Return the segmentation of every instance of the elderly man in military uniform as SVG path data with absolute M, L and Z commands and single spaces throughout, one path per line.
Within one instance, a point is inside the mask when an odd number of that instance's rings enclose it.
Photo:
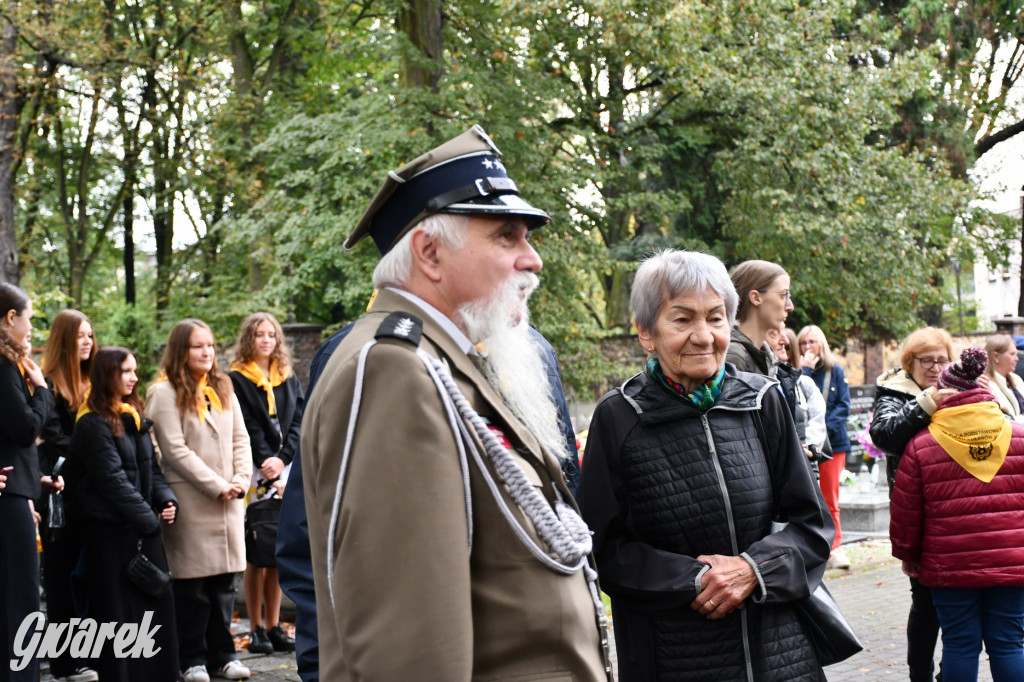
M 390 174 L 347 242 L 348 248 L 370 235 L 383 255 L 373 275 L 379 295 L 331 357 L 308 404 L 303 425 L 302 462 L 317 601 L 322 680 L 609 680 L 603 615 L 591 562 L 589 533 L 579 517 L 559 466 L 559 457 L 569 457 L 537 349 L 527 332 L 528 297 L 536 286 L 542 261 L 529 242 L 529 231 L 549 222 L 547 214 L 523 200 L 500 160 L 500 152 L 478 125 Z

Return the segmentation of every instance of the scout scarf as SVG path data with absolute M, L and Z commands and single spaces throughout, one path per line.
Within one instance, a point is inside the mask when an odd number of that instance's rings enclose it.
M 282 375 L 278 370 L 277 361 L 272 358 L 270 362 L 269 377 L 265 375 L 255 362 L 241 363 L 236 362 L 231 365 L 230 370 L 237 372 L 266 392 L 267 396 L 268 411 L 270 415 L 276 415 L 276 400 L 273 390 L 287 379 L 287 375 Z
M 984 483 L 990 482 L 1003 464 L 1010 444 L 1012 429 L 1011 425 L 995 402 L 984 402 L 941 409 L 935 412 L 928 429 L 937 442 L 950 457 L 967 472 Z
M 34 394 L 34 390 L 35 386 L 29 379 L 26 374 L 25 368 L 21 362 L 17 362 L 17 366 L 28 388 L 30 396 Z
M 121 414 L 130 414 L 133 418 L 137 430 L 141 432 L 141 418 L 137 410 L 132 405 L 122 402 L 119 409 Z M 86 414 L 92 412 L 92 411 L 84 400 L 76 415 L 76 423 Z
M 207 380 L 208 375 L 204 375 L 198 382 L 197 389 L 198 396 L 195 405 L 200 423 L 204 424 L 209 410 L 208 406 L 214 408 L 218 413 L 223 412 L 222 404 L 219 396 L 213 388 L 208 385 Z M 161 371 L 153 382 L 160 383 L 168 380 L 165 372 Z
M 680 384 L 667 377 L 661 369 L 657 356 L 653 356 L 647 361 L 646 371 L 649 376 L 657 381 L 679 397 L 682 401 L 687 402 L 702 412 L 707 411 L 715 402 L 721 393 L 724 376 L 724 365 L 711 377 L 692 391 L 688 391 Z

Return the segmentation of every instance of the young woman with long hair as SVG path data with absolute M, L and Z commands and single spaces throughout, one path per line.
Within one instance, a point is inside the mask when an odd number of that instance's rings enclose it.
M 0 283 L 0 406 L 0 473 L 6 476 L 5 488 L 0 493 L 0 582 L 4 592 L 0 608 L 0 646 L 4 647 L 0 661 L 0 680 L 39 680 L 39 659 L 32 658 L 22 671 L 12 671 L 7 662 L 14 658 L 14 645 L 18 630 L 26 617 L 39 609 L 39 571 L 33 501 L 41 494 L 40 473 L 36 443 L 53 407 L 53 399 L 41 371 L 28 355 L 33 309 L 28 294 L 10 283 Z
M 819 483 L 836 528 L 830 560 L 831 567 L 846 569 L 850 566 L 849 560 L 841 550 L 842 535 L 840 521 L 840 512 L 838 503 L 840 476 L 845 467 L 846 454 L 851 448 L 846 426 L 850 410 L 850 393 L 844 372 L 837 362 L 821 329 L 814 324 L 801 329 L 797 336 L 802 371 L 811 377 L 826 401 L 826 422 L 828 437 L 833 453 L 832 459 L 819 463 Z
M 737 293 L 739 301 L 726 360 L 733 363 L 738 370 L 769 375 L 774 361 L 774 356 L 767 343 L 767 337 L 772 330 L 778 331 L 784 325 L 789 313 L 794 308 L 790 291 L 790 277 L 784 268 L 776 263 L 760 260 L 750 260 L 739 264 L 732 271 L 730 276 Z
M 47 615 L 51 622 L 64 623 L 75 617 L 83 618 L 86 614 L 77 609 L 72 587 L 72 574 L 78 564 L 81 551 L 80 532 L 69 527 L 54 529 L 47 525 L 51 490 L 62 496 L 69 507 L 74 490 L 64 488 L 65 480 L 74 478 L 63 475 L 76 417 L 89 389 L 89 376 L 97 349 L 92 324 L 85 314 L 72 308 L 58 312 L 51 325 L 49 337 L 43 354 L 42 371 L 54 396 L 54 409 L 45 427 L 39 447 L 43 492 L 36 505 L 42 519 L 40 533 L 42 543 L 43 580 L 47 597 Z M 91 682 L 98 679 L 96 672 L 83 665 L 84 661 L 71 657 L 69 649 L 49 658 L 51 672 L 55 678 L 72 682 Z
M 90 393 L 79 409 L 68 456 L 76 471 L 81 473 L 71 511 L 77 518 L 76 530 L 81 534 L 90 617 L 98 622 L 141 623 L 148 618 L 154 641 L 152 657 L 117 657 L 112 641 L 102 647 L 95 662 L 102 682 L 134 682 L 138 680 L 173 682 L 178 678 L 174 601 L 169 591 L 160 597 L 150 595 L 130 580 L 125 568 L 139 551 L 163 571 L 168 568 L 160 535 L 162 527 L 169 529 L 177 517 L 177 502 L 156 461 L 149 431 L 153 423 L 145 416 L 137 388 L 137 360 L 131 351 L 121 347 L 106 347 L 97 351 L 90 375 Z
M 288 467 L 298 452 L 304 400 L 301 384 L 291 369 L 290 353 L 280 323 L 269 313 L 257 312 L 247 318 L 242 325 L 229 374 L 241 407 L 251 444 L 254 472 L 247 496 L 247 504 L 264 505 L 271 516 L 279 511 Z M 251 626 L 249 650 L 255 654 L 295 650 L 295 642 L 279 625 L 281 593 L 273 552 L 264 552 L 258 547 L 254 521 L 247 512 L 247 562 L 244 578 L 246 604 Z M 277 541 L 275 534 L 265 540 L 271 546 Z
M 240 407 L 229 378 L 218 369 L 213 333 L 203 321 L 189 318 L 178 322 L 171 330 L 161 364 L 161 377 L 147 391 L 147 410 L 154 422 L 154 432 L 163 461 L 165 477 L 180 502 L 182 510 L 176 523 L 165 531 L 165 541 L 172 574 L 178 631 L 180 665 L 184 682 L 209 682 L 208 666 L 216 676 L 228 679 L 248 679 L 251 671 L 238 661 L 230 628 L 235 594 L 233 575 L 244 570 L 243 499 L 252 471 L 250 444 Z

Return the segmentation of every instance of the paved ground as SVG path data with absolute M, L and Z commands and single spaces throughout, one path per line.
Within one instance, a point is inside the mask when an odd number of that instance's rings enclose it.
M 906 619 L 910 602 L 909 583 L 901 571 L 899 563 L 891 557 L 888 539 L 869 539 L 844 545 L 853 564 L 850 571 L 831 570 L 826 577 L 831 590 L 861 638 L 866 650 L 849 660 L 825 669 L 829 682 L 868 682 L 878 680 L 907 680 L 906 651 Z M 285 654 L 251 655 L 243 647 L 239 656 L 253 672 L 253 680 L 299 682 L 293 656 Z M 246 640 L 243 634 L 248 631 L 248 621 L 243 619 L 236 624 L 239 646 L 244 647 Z M 986 656 L 982 653 L 979 681 L 991 682 Z M 936 665 L 941 655 L 941 642 L 936 652 Z M 50 681 L 51 677 L 44 675 L 43 680 Z

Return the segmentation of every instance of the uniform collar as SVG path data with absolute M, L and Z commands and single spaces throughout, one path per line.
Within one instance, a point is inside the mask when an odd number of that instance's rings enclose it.
M 458 327 L 452 320 L 421 298 L 405 290 L 386 286 L 385 290 L 395 293 L 405 298 L 414 304 L 424 312 L 446 332 L 465 354 L 475 353 L 475 346 L 471 341 Z

